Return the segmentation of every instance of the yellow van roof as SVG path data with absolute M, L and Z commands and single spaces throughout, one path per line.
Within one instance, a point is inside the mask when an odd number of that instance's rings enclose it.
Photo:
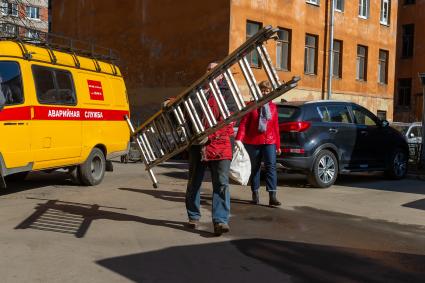
M 94 56 L 82 56 L 82 55 L 70 50 L 60 50 L 49 46 L 45 44 L 24 42 L 19 40 L 11 40 L 7 39 L 5 40 L 0 40 L 0 59 L 5 57 L 18 58 L 22 58 L 31 61 L 40 62 L 54 65 L 80 69 L 117 76 L 122 76 L 122 75 L 118 67 L 113 63 Z

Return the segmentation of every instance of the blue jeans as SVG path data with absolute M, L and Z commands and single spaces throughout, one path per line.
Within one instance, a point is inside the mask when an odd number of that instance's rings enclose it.
M 214 223 L 228 223 L 230 210 L 229 173 L 231 160 L 222 160 L 203 162 L 201 160 L 201 145 L 192 145 L 189 150 L 189 177 L 186 194 L 186 208 L 189 219 L 199 220 L 201 216 L 200 209 L 200 191 L 206 168 L 210 167 L 213 188 L 212 207 L 212 219 Z
M 254 192 L 258 191 L 260 186 L 260 178 L 261 162 L 263 161 L 265 166 L 266 184 L 266 190 L 269 192 L 275 192 L 277 185 L 276 160 L 276 144 L 255 145 L 245 144 L 244 145 L 250 157 L 251 165 L 251 190 Z

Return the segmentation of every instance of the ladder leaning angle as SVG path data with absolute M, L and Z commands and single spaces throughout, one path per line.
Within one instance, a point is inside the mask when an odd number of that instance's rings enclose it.
M 296 87 L 299 77 L 293 77 L 289 82 L 282 82 L 279 78 L 265 46 L 266 42 L 271 39 L 276 39 L 278 29 L 267 26 L 254 35 L 217 65 L 213 70 L 206 74 L 184 91 L 171 103 L 151 117 L 138 128 L 134 128 L 129 118 L 126 117 L 128 124 L 141 152 L 142 158 L 155 188 L 159 185 L 153 173 L 152 168 L 186 149 L 194 142 L 204 139 L 214 132 L 234 121 L 251 111 L 278 97 Z M 261 66 L 271 84 L 273 89 L 269 94 L 263 95 L 258 87 L 257 82 L 247 57 L 256 51 Z M 233 75 L 232 67 L 239 67 L 242 74 L 253 103 L 245 103 L 242 93 L 242 88 Z M 230 90 L 232 103 L 237 106 L 235 111 L 229 111 L 229 100 L 225 100 L 217 82 L 221 79 L 225 80 Z M 220 121 L 216 120 L 207 101 L 206 87 L 217 102 L 220 113 L 224 119 Z

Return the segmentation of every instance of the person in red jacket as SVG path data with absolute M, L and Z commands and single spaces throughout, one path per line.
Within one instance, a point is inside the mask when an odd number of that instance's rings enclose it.
M 208 140 L 202 145 L 191 145 L 189 153 L 189 178 L 186 193 L 186 207 L 189 220 L 189 226 L 193 228 L 197 227 L 201 216 L 200 209 L 200 192 L 205 170 L 209 167 L 211 174 L 213 188 L 212 207 L 212 218 L 214 226 L 214 232 L 217 236 L 230 231 L 228 223 L 229 219 L 230 209 L 229 176 L 230 165 L 232 158 L 232 150 L 231 139 L 233 136 L 233 123 L 232 123 L 208 136 Z M 208 96 L 208 103 L 212 110 L 214 116 L 218 122 L 223 120 L 217 102 L 209 89 L 204 90 Z M 228 85 L 224 78 L 218 80 L 218 85 L 223 96 L 230 106 L 231 94 Z M 208 71 L 214 68 L 217 64 L 212 62 L 208 67 Z
M 251 178 L 252 200 L 253 204 L 259 204 L 259 195 L 261 162 L 264 162 L 266 173 L 266 188 L 269 193 L 269 205 L 273 206 L 277 206 L 281 205 L 276 196 L 277 186 L 276 155 L 280 155 L 280 138 L 277 107 L 272 101 L 257 109 L 252 111 L 243 117 L 240 123 L 236 139 L 236 146 L 244 146 L 250 156 L 251 166 Z M 271 92 L 271 86 L 268 81 L 264 81 L 259 84 L 260 91 L 264 94 Z

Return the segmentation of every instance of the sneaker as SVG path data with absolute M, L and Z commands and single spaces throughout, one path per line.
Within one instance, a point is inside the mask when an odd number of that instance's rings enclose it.
M 197 228 L 199 224 L 199 220 L 197 219 L 189 219 L 188 224 L 187 224 L 189 228 L 195 229 Z
M 226 233 L 230 231 L 230 228 L 228 224 L 224 223 L 214 223 L 214 233 L 216 236 L 220 236 L 224 233 Z
M 252 199 L 251 203 L 257 205 L 259 204 L 259 195 L 258 191 L 254 191 L 256 192 L 252 192 Z

